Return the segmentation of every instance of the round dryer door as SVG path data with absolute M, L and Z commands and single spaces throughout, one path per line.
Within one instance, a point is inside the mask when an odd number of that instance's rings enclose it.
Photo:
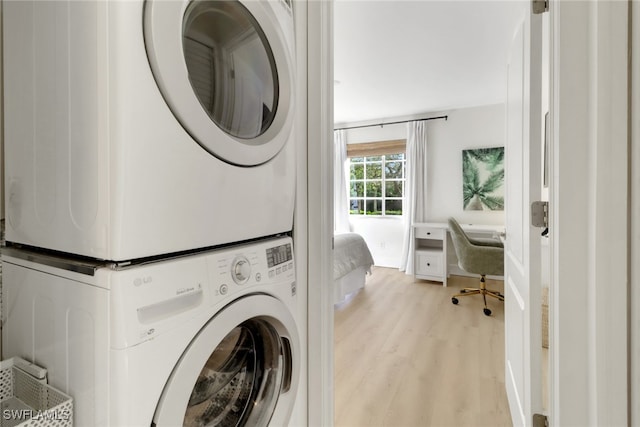
M 155 425 L 212 426 L 250 426 L 287 425 L 295 399 L 299 372 L 299 345 L 294 321 L 280 300 L 262 295 L 255 295 L 243 298 L 235 302 L 213 318 L 198 334 L 184 353 L 174 370 L 166 386 L 154 417 Z
M 154 77 L 167 104 L 184 129 L 207 151 L 226 162 L 243 166 L 259 165 L 273 158 L 289 139 L 293 120 L 293 80 L 292 51 L 293 35 L 281 25 L 283 13 L 291 21 L 290 11 L 280 2 L 200 0 L 183 1 L 148 0 L 145 4 L 144 25 L 145 45 Z

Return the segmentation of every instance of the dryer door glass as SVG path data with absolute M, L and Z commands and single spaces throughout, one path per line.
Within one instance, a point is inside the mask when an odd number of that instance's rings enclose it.
M 277 156 L 291 139 L 295 112 L 294 104 L 295 72 L 293 15 L 291 8 L 281 1 L 232 0 L 196 0 L 188 1 L 144 0 L 144 40 L 149 64 L 158 88 L 170 112 L 177 120 L 181 128 L 178 132 L 186 131 L 189 137 L 213 156 L 230 164 L 249 167 L 262 165 Z
M 183 426 L 267 426 L 275 409 L 278 397 L 282 389 L 287 387 L 291 380 L 286 376 L 290 374 L 290 352 L 275 328 L 264 320 L 254 318 L 244 322 L 232 330 L 220 343 L 211 354 L 201 371 L 191 392 L 183 422 Z
M 264 33 L 251 13 L 239 2 L 209 0 L 193 2 L 185 10 L 183 29 L 183 47 L 190 83 L 199 101 L 209 116 L 222 130 L 235 137 L 246 139 L 253 139 L 266 131 L 273 121 L 278 103 L 278 80 L 273 53 Z

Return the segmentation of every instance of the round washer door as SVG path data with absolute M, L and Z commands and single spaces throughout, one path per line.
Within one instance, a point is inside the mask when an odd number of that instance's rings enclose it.
M 155 426 L 250 426 L 287 425 L 293 408 L 298 382 L 300 349 L 295 321 L 283 303 L 276 298 L 263 295 L 250 295 L 240 299 L 225 308 L 205 325 L 188 346 L 173 371 L 165 387 L 154 416 Z
M 267 162 L 280 151 L 289 138 L 293 120 L 293 68 L 288 39 L 278 21 L 269 2 L 204 0 L 182 1 L 146 0 L 144 14 L 144 34 L 147 53 L 155 80 L 167 104 L 184 129 L 209 153 L 229 163 L 244 166 L 254 166 Z

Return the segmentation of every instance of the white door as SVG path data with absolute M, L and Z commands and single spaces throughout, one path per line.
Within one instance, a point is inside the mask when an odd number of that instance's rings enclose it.
M 532 14 L 529 2 L 522 2 L 523 14 L 515 32 L 509 52 L 508 69 L 506 167 L 506 231 L 505 254 L 505 379 L 513 425 L 531 425 L 533 414 L 541 412 L 541 336 L 540 319 L 541 315 L 540 296 L 540 229 L 530 226 L 530 206 L 532 201 L 539 200 L 541 189 L 540 177 L 541 111 L 541 16 Z

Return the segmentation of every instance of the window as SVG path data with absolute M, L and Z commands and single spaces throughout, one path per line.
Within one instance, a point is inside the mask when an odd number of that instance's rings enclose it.
M 405 152 L 387 154 L 349 157 L 350 179 L 350 214 L 355 215 L 378 216 L 401 216 L 404 191 L 405 175 Z

